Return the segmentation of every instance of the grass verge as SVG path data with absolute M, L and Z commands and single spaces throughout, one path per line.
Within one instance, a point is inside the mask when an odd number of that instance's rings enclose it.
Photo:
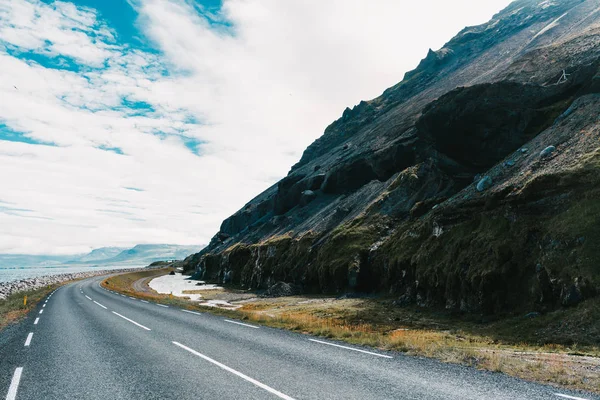
M 600 348 L 593 340 L 585 345 L 578 345 L 577 324 L 585 326 L 579 336 L 594 335 L 600 313 L 600 299 L 585 302 L 576 309 L 559 311 L 535 318 L 513 317 L 485 323 L 423 309 L 394 307 L 385 299 L 341 299 L 305 296 L 278 298 L 257 298 L 241 302 L 242 307 L 236 310 L 202 306 L 183 299 L 148 291 L 135 291 L 134 283 L 142 279 L 167 274 L 170 268 L 117 275 L 103 281 L 103 286 L 128 295 L 186 309 L 212 313 L 272 327 L 280 328 L 385 350 L 399 351 L 410 355 L 430 357 L 446 362 L 471 366 L 480 369 L 503 373 L 527 380 L 568 388 L 600 393 Z M 570 345 L 558 344 L 551 340 L 563 326 L 572 336 Z M 219 293 L 207 291 L 213 296 Z M 591 321 L 581 321 L 589 317 Z
M 53 285 L 42 288 L 12 294 L 5 299 L 0 301 L 0 332 L 9 325 L 17 322 L 24 318 L 27 314 L 37 306 L 37 304 L 60 285 Z M 27 305 L 24 304 L 24 297 L 27 296 Z

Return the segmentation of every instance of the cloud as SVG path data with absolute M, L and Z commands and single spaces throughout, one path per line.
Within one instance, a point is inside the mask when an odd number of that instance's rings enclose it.
M 272 0 L 225 0 L 219 10 L 188 0 L 130 0 L 137 13 L 138 21 L 129 21 L 150 44 L 146 49 L 122 42 L 118 32 L 95 10 L 70 2 L 42 2 L 38 0 L 4 0 L 0 6 L 0 154 L 2 198 L 12 208 L 32 211 L 0 213 L 0 253 L 73 253 L 105 245 L 125 246 L 140 243 L 206 244 L 222 220 L 287 173 L 303 151 L 348 106 L 373 97 L 402 79 L 403 73 L 417 65 L 429 47 L 438 48 L 464 25 L 482 22 L 510 1 L 504 0 L 484 2 L 428 0 L 413 2 L 386 0 L 310 0 L 299 2 Z

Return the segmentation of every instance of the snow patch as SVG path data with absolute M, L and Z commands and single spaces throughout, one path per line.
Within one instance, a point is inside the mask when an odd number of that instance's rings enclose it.
M 551 0 L 545 0 L 538 4 L 539 7 L 543 10 L 544 10 L 550 7 L 558 5 L 555 2 Z
M 551 29 L 557 26 L 558 26 L 560 20 L 568 14 L 568 12 L 562 15 L 544 28 L 533 37 L 533 39 L 535 39 L 540 36 L 547 32 Z
M 182 275 L 181 273 L 177 273 L 174 275 L 165 275 L 152 279 L 148 284 L 150 288 L 161 294 L 171 294 L 177 297 L 187 297 L 194 301 L 199 301 L 202 299 L 202 295 L 198 294 L 184 294 L 183 291 L 195 290 L 193 291 L 202 290 L 208 290 L 223 289 L 216 285 L 209 284 L 199 281 L 189 280 L 189 276 Z M 200 286 L 196 285 L 201 282 Z

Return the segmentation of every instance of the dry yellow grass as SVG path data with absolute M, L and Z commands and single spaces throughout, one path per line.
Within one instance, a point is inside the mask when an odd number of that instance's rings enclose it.
M 14 294 L 3 300 L 0 300 L 0 331 L 10 324 L 17 322 L 27 315 L 30 311 L 36 307 L 40 300 L 44 298 L 59 285 L 53 285 L 42 288 Z M 24 296 L 27 296 L 27 304 L 25 305 L 23 300 Z

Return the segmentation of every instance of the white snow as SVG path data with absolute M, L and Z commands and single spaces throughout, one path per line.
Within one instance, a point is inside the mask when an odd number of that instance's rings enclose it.
M 201 281 L 189 280 L 189 276 L 182 275 L 181 273 L 177 273 L 174 275 L 165 275 L 151 280 L 148 285 L 157 292 L 161 294 L 171 294 L 177 297 L 187 297 L 194 301 L 201 301 L 203 295 L 197 294 L 185 294 L 182 292 L 192 290 L 196 291 L 201 290 L 208 290 L 223 289 L 217 285 L 207 284 Z M 198 287 L 197 283 L 203 284 Z
M 533 37 L 533 39 L 535 39 L 540 36 L 547 32 L 553 28 L 559 25 L 559 21 L 568 14 L 568 12 L 562 15 L 544 28 Z

